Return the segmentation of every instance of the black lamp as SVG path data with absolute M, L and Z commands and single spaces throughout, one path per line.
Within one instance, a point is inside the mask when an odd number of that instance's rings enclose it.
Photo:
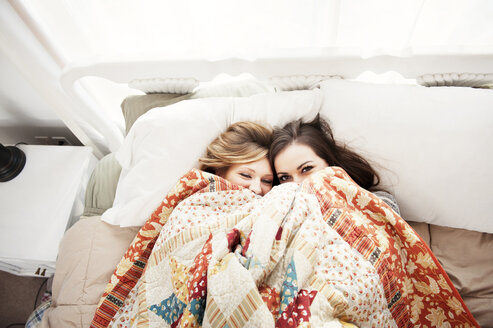
M 15 146 L 4 146 L 0 143 L 0 182 L 6 182 L 11 180 L 17 176 L 21 172 L 24 167 L 26 161 L 26 157 L 23 151 Z

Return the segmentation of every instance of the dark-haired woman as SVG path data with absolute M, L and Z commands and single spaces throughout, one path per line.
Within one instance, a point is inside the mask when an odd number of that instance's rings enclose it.
M 327 122 L 318 116 L 311 122 L 304 123 L 300 120 L 291 122 L 281 128 L 275 128 L 269 154 L 271 164 L 275 169 L 277 177 L 280 183 L 292 182 L 299 183 L 312 174 L 329 166 L 337 166 L 343 168 L 358 185 L 374 193 L 387 203 L 399 214 L 399 209 L 393 195 L 378 188 L 380 177 L 367 160 L 349 148 L 335 141 L 331 128 Z

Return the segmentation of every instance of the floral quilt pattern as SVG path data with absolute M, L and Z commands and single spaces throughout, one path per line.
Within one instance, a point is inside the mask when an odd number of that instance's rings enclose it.
M 261 199 L 247 189 L 233 185 L 221 178 L 198 170 L 192 170 L 181 179 L 143 226 L 116 269 L 102 297 L 91 327 L 320 327 L 479 327 L 441 266 L 427 246 L 408 224 L 378 197 L 356 185 L 342 168 L 330 167 L 313 175 L 299 186 L 293 183 L 277 186 Z

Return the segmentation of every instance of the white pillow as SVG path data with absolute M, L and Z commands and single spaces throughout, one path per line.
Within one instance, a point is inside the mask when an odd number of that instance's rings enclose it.
M 321 87 L 324 97 L 321 114 L 330 120 L 335 138 L 346 141 L 369 159 L 377 163 L 384 182 L 392 185 L 403 219 L 465 229 L 493 233 L 493 217 L 491 213 L 493 174 L 493 90 L 452 87 L 434 88 L 406 85 L 377 85 L 340 80 L 324 82 Z
M 102 219 L 108 223 L 123 226 L 141 226 L 178 180 L 183 175 L 193 167 L 198 167 L 198 159 L 204 155 L 207 145 L 231 124 L 240 121 L 250 120 L 275 125 L 284 125 L 290 121 L 304 117 L 312 120 L 320 109 L 322 97 L 319 89 L 306 91 L 283 92 L 274 94 L 260 94 L 245 98 L 208 98 L 183 101 L 166 107 L 166 111 L 156 107 L 140 117 L 133 125 L 116 156 L 122 167 L 122 171 L 117 188 L 113 206 L 103 214 Z
M 306 120 L 312 119 L 318 111 L 331 122 L 336 139 L 347 141 L 352 147 L 374 163 L 388 189 L 396 195 L 404 219 L 446 226 L 493 233 L 493 220 L 489 210 L 490 199 L 489 188 L 493 181 L 493 147 L 489 143 L 493 138 L 493 92 L 489 90 L 456 87 L 450 88 L 430 88 L 408 85 L 381 85 L 339 80 L 330 80 L 322 83 L 321 90 L 300 91 L 258 95 L 247 98 L 213 98 L 182 101 L 163 110 L 151 110 L 140 118 L 130 132 L 117 156 L 123 167 L 113 207 L 104 213 L 103 221 L 124 226 L 141 225 L 178 179 L 192 167 L 196 167 L 208 144 L 231 123 L 244 120 L 264 122 L 277 126 L 302 117 Z

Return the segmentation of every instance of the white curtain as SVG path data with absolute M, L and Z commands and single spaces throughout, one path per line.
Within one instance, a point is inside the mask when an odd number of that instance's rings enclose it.
M 341 1 L 340 21 L 337 34 L 336 46 L 358 47 L 362 56 L 367 57 L 378 55 L 408 56 L 417 53 L 441 54 L 476 53 L 490 51 L 493 44 L 493 2 L 477 0 L 469 1 L 444 0 L 396 1 L 389 0 L 371 1 L 353 1 Z
M 319 48 L 345 48 L 366 57 L 381 55 L 407 56 L 417 52 L 452 53 L 477 53 L 493 45 L 493 1 L 487 0 L 342 0 L 325 1 L 317 0 L 276 0 L 270 1 L 252 0 L 248 1 L 232 0 L 182 0 L 178 1 L 148 0 L 137 1 L 131 0 L 25 0 L 29 10 L 43 22 L 68 61 L 95 55 L 107 55 L 112 56 L 147 53 L 158 53 L 172 57 L 181 57 L 190 55 L 217 58 L 236 56 L 251 58 L 267 55 L 280 49 Z

